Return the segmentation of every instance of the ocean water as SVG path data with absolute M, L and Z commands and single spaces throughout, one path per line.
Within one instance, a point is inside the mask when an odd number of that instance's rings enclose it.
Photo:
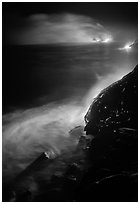
M 98 44 L 100 45 L 92 44 L 88 45 L 58 46 L 11 46 L 5 48 L 3 52 L 3 110 L 6 112 L 19 108 L 31 106 L 31 107 L 43 104 L 52 101 L 60 101 L 68 98 L 75 97 L 80 100 L 84 97 L 87 92 L 99 81 L 103 80 L 109 75 L 114 75 L 114 80 L 117 80 L 117 76 L 115 77 L 116 73 L 122 75 L 132 70 L 137 63 L 137 51 L 133 49 L 128 51 L 118 49 L 124 45 L 114 43 L 112 44 Z
M 57 155 L 62 155 L 65 151 L 69 156 L 75 157 L 72 153 L 78 144 L 79 135 L 71 135 L 70 130 L 77 126 L 81 126 L 79 134 L 83 134 L 84 120 L 84 116 L 89 106 L 99 92 L 104 88 L 113 82 L 119 79 L 132 70 L 137 63 L 137 47 L 130 50 L 119 49 L 125 45 L 117 43 L 110 44 L 67 45 L 51 46 L 35 46 L 11 46 L 3 48 L 3 182 L 6 183 L 10 181 L 23 170 L 36 158 L 44 151 L 52 151 Z M 57 172 L 61 173 L 62 169 L 58 167 L 59 165 L 63 167 L 61 162 L 57 165 Z M 53 174 L 55 174 L 55 165 L 53 168 Z M 51 175 L 48 172 L 48 180 Z

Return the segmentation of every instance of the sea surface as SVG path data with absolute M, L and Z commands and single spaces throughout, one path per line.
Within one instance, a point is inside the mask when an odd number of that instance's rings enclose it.
M 55 45 L 13 46 L 3 47 L 3 182 L 7 183 L 15 177 L 22 171 L 35 159 L 44 151 L 53 151 L 56 155 L 60 155 L 65 151 L 71 154 L 78 142 L 78 136 L 71 137 L 70 130 L 77 126 L 85 127 L 84 116 L 89 106 L 99 92 L 104 88 L 122 77 L 133 69 L 137 63 L 137 48 L 133 47 L 128 50 L 120 49 L 126 44 L 114 43 L 109 44 L 99 44 L 77 45 Z M 57 164 L 57 172 L 61 174 L 62 168 L 62 163 Z M 53 174 L 55 174 L 55 165 L 53 168 Z M 49 179 L 51 173 L 47 173 Z M 64 167 L 66 162 L 63 162 Z
M 74 97 L 81 100 L 94 85 L 99 81 L 105 80 L 110 74 L 115 78 L 112 80 L 117 80 L 117 74 L 122 76 L 132 70 L 137 63 L 137 49 L 125 50 L 119 50 L 125 45 L 117 43 L 113 43 L 111 44 L 99 44 L 77 45 L 71 45 L 49 46 L 44 45 L 24 46 L 10 46 L 3 49 L 3 109 L 4 113 L 21 108 L 31 107 L 45 104 L 51 101 L 59 101 Z

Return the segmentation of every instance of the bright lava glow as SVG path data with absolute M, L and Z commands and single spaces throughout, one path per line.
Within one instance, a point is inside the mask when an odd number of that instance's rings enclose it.
M 97 38 L 96 39 L 92 39 L 93 44 L 94 43 L 98 43 L 101 42 L 101 39 Z
M 101 40 L 100 39 L 96 39 L 96 42 L 100 42 Z
M 118 49 L 121 50 L 130 51 L 134 43 L 132 42 L 128 42 L 130 43 L 128 43 L 123 47 Z
M 91 42 L 98 43 L 108 43 L 112 41 L 112 38 L 108 38 L 110 37 L 104 39 L 96 38 L 98 39 L 93 39 L 93 41 Z
M 103 42 L 103 43 L 107 43 L 111 41 L 111 39 L 110 38 L 106 38 Z
M 132 48 L 131 47 L 130 45 L 132 44 L 129 44 L 125 45 L 124 49 L 128 50 Z

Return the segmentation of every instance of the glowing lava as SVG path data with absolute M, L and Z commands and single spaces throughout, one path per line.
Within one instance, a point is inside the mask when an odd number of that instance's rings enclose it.
M 131 44 L 126 44 L 124 47 L 125 50 L 127 50 L 131 49 Z
M 130 51 L 134 44 L 135 43 L 131 42 L 127 43 L 124 47 L 118 49 L 120 50 L 124 50 L 128 52 L 129 51 Z
M 104 39 L 96 38 L 98 39 L 93 39 L 93 42 L 96 43 L 110 43 L 112 40 L 112 38 L 108 38 L 110 37 Z
M 101 42 L 106 43 L 112 42 L 111 41 L 111 39 L 109 38 L 107 38 Z

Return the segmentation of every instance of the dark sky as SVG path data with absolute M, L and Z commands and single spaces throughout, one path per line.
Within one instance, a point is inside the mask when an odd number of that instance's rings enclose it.
M 89 3 L 81 2 L 74 2 L 76 3 L 70 2 L 63 2 L 65 3 L 59 2 L 60 3 L 54 2 L 49 2 L 41 3 L 35 2 L 31 3 L 30 1 L 29 3 L 23 2 L 19 3 L 11 2 L 13 3 L 7 2 L 9 3 L 3 3 L 3 14 L 12 13 L 16 13 L 22 16 L 37 13 L 48 13 L 48 14 L 52 13 L 69 12 L 88 15 L 106 22 L 112 22 L 117 23 L 115 22 L 122 23 L 120 22 L 125 23 L 137 24 L 138 12 L 138 3 L 136 2 L 121 2 L 123 3 L 115 2 L 110 2 L 112 3 L 104 2 L 99 2 L 101 3 L 93 2 L 87 2 Z
M 124 32 L 120 36 L 124 35 L 130 31 L 130 36 L 136 36 L 137 31 L 138 11 L 138 2 L 110 2 L 112 3 L 106 2 L 87 2 L 89 3 L 83 2 L 58 2 L 60 3 L 54 2 L 47 2 L 43 3 L 43 2 L 39 3 L 35 2 L 31 3 L 22 2 L 18 3 L 12 2 L 13 3 L 7 2 L 9 3 L 3 3 L 3 41 L 7 40 L 9 32 L 11 36 L 11 31 L 15 30 L 17 33 L 21 31 L 21 28 L 23 33 L 23 29 L 24 27 L 27 31 L 27 27 L 33 27 L 26 19 L 32 15 L 39 14 L 46 14 L 48 15 L 53 14 L 57 14 L 68 13 L 76 15 L 82 15 L 90 17 L 94 19 L 106 28 L 112 30 L 110 31 L 114 33 L 119 30 Z M 16 35 L 15 33 L 12 35 Z

